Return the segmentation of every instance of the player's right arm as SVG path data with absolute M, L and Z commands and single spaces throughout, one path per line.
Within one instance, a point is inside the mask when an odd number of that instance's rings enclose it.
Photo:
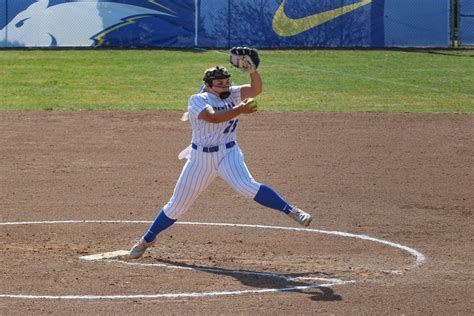
M 241 98 L 243 99 L 256 97 L 257 96 L 262 92 L 263 88 L 262 78 L 257 70 L 254 70 L 250 75 L 250 80 L 251 80 L 250 84 L 242 85 L 241 88 Z
M 197 118 L 210 123 L 220 123 L 225 122 L 231 120 L 237 116 L 241 114 L 249 114 L 253 113 L 257 111 L 257 107 L 252 98 L 247 98 L 239 103 L 238 105 L 231 109 L 220 111 L 216 111 L 210 106 L 207 107 L 200 112 Z

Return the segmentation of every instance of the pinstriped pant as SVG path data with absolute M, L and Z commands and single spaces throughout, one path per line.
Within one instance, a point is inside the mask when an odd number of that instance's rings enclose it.
M 209 185 L 218 175 L 223 179 L 235 190 L 242 195 L 249 198 L 254 198 L 259 189 L 261 184 L 255 181 L 248 169 L 244 161 L 244 157 L 240 148 L 237 143 L 233 148 L 226 149 L 224 144 L 220 146 L 219 151 L 211 153 L 203 152 L 201 146 L 197 149 L 191 149 L 190 156 L 185 165 L 178 180 L 171 198 L 169 202 L 164 206 L 163 210 L 168 217 L 172 219 L 177 219 L 186 212 L 197 198 Z

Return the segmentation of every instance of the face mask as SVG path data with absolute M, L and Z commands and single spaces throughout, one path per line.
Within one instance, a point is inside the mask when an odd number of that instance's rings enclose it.
M 225 91 L 227 92 L 223 92 L 219 93 L 219 97 L 222 99 L 225 99 L 229 97 L 231 93 L 229 92 L 231 91 Z
M 221 99 L 225 99 L 229 97 L 231 93 L 230 91 L 227 91 L 223 92 L 219 92 L 218 94 Z M 212 90 L 216 92 L 218 91 L 214 90 L 215 89 L 211 87 Z

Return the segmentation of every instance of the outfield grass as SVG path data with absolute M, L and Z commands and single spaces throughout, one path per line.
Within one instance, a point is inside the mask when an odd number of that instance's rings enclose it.
M 259 104 L 262 110 L 277 111 L 318 111 L 351 112 L 359 111 L 400 112 L 474 113 L 474 51 L 405 52 L 399 51 L 304 50 L 291 51 L 260 51 L 262 61 L 260 69 L 264 82 L 264 92 L 259 98 Z M 181 110 L 186 109 L 188 96 L 195 93 L 201 82 L 203 70 L 208 67 L 218 65 L 227 65 L 227 53 L 217 51 L 105 50 L 68 50 L 58 51 L 30 50 L 11 51 L 0 51 L 0 110 L 140 110 L 144 109 Z M 247 77 L 233 70 L 233 81 L 237 84 L 247 83 Z

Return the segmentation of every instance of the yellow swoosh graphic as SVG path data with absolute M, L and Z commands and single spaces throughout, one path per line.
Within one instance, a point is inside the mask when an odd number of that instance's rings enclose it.
M 296 35 L 334 19 L 340 16 L 364 6 L 369 4 L 374 0 L 361 0 L 360 2 L 348 5 L 342 7 L 301 18 L 295 19 L 290 18 L 285 14 L 284 9 L 285 0 L 283 0 L 275 14 L 272 23 L 273 29 L 279 36 L 291 36 Z
M 168 10 L 168 11 L 176 14 L 176 12 L 165 6 L 156 2 L 156 0 L 149 0 L 147 1 L 158 6 L 164 9 Z
M 110 33 L 114 31 L 130 24 L 136 23 L 136 20 L 147 17 L 151 16 L 151 14 L 144 14 L 146 15 L 136 16 L 124 20 L 124 22 L 120 23 L 109 28 L 104 30 L 95 36 L 94 39 L 96 42 L 93 47 L 99 47 L 103 45 L 104 43 L 104 37 Z M 149 0 L 147 1 L 151 3 L 167 10 L 173 13 L 177 13 L 176 12 L 167 7 L 156 2 L 156 0 Z
M 124 22 L 120 23 L 109 28 L 96 35 L 94 38 L 97 42 L 94 46 L 95 47 L 99 47 L 103 45 L 104 43 L 104 37 L 110 33 L 114 31 L 127 25 L 132 24 L 136 22 L 136 20 L 147 17 L 151 16 L 149 15 L 144 15 L 140 16 L 137 16 L 124 20 Z

